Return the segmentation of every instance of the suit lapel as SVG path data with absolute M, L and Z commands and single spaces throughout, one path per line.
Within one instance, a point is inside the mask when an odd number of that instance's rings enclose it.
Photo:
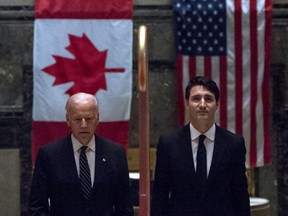
M 95 140 L 96 142 L 96 149 L 95 168 L 95 172 L 93 188 L 97 185 L 97 183 L 101 182 L 106 174 L 108 162 L 107 154 L 104 152 L 106 152 L 104 142 L 106 142 L 99 137 L 97 135 Z
M 190 129 L 189 124 L 187 124 L 180 130 L 179 134 L 181 141 L 178 143 L 183 143 L 183 146 L 179 147 L 181 148 L 181 156 L 185 162 L 184 164 L 187 164 L 188 168 L 191 172 L 188 173 L 190 174 L 194 174 L 194 175 L 191 175 L 195 178 L 195 173 L 196 173 L 193 159 L 193 154 L 192 150 L 191 141 Z
M 225 135 L 220 127 L 216 125 L 216 129 L 214 147 L 213 156 L 209 173 L 208 180 L 209 181 L 214 181 L 212 180 L 211 180 L 218 171 L 221 159 L 222 159 L 225 148 L 226 148 L 227 142 L 225 142 Z
M 64 141 L 62 145 L 61 143 L 61 148 L 64 148 L 60 151 L 62 155 L 61 156 L 63 166 L 65 171 L 63 172 L 68 174 L 68 179 L 73 179 L 74 182 L 79 181 L 78 174 L 75 161 L 74 155 L 71 138 L 71 134 L 64 139 Z

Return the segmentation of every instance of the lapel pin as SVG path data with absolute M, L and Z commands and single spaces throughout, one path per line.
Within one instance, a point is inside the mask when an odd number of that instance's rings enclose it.
M 104 158 L 101 160 L 104 162 L 106 162 L 106 159 Z

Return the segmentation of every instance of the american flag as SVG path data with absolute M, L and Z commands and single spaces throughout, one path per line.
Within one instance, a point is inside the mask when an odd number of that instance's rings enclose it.
M 212 78 L 219 86 L 221 95 L 220 102 L 220 106 L 216 115 L 216 122 L 221 126 L 231 131 L 244 136 L 247 150 L 246 161 L 247 168 L 258 167 L 270 163 L 269 116 L 269 78 L 272 14 L 272 0 L 173 0 L 173 9 L 175 21 L 175 30 L 177 57 L 176 56 L 177 68 L 178 97 L 179 119 L 179 125 L 183 125 L 187 122 L 188 118 L 185 107 L 184 90 L 186 85 L 191 77 L 198 75 L 204 75 Z

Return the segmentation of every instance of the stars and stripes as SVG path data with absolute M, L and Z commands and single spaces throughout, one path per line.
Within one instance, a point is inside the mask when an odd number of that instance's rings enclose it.
M 246 143 L 247 150 L 246 161 L 247 167 L 252 167 L 261 166 L 270 163 L 269 116 L 269 76 L 270 56 L 271 34 L 272 12 L 272 0 L 173 0 L 173 8 L 176 26 L 175 30 L 177 57 L 177 74 L 178 90 L 180 97 L 178 97 L 179 117 L 179 124 L 182 125 L 188 121 L 187 113 L 185 112 L 184 89 L 190 77 L 198 75 L 204 75 L 210 77 L 217 82 L 221 92 L 220 105 L 216 118 L 217 123 L 226 128 L 236 133 L 244 136 Z

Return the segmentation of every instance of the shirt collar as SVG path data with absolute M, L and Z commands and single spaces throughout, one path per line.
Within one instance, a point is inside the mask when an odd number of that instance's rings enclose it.
M 205 133 L 204 134 L 209 140 L 214 141 L 215 139 L 215 137 L 216 127 L 214 123 L 211 128 Z M 201 134 L 198 130 L 194 128 L 192 124 L 190 122 L 189 126 L 190 124 L 190 128 L 191 140 L 194 141 L 198 138 Z
M 83 145 L 75 138 L 73 134 L 71 134 L 71 137 L 73 149 L 74 153 L 78 151 L 79 151 L 79 150 Z M 87 146 L 88 146 L 88 149 L 90 149 L 95 152 L 95 134 L 89 142 Z

